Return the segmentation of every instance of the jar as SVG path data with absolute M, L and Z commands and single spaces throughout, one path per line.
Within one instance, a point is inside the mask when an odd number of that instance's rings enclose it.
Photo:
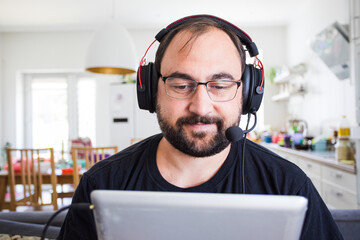
M 347 160 L 351 160 L 351 147 L 350 143 L 349 138 L 339 138 L 338 141 L 335 146 L 336 157 L 337 161 Z

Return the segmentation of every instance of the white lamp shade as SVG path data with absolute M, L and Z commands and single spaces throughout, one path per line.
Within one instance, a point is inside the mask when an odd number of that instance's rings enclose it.
M 100 28 L 95 34 L 88 51 L 86 61 L 86 70 L 94 73 L 113 74 L 130 74 L 136 72 L 136 56 L 135 47 L 130 35 L 129 34 L 126 29 L 116 22 L 113 22 Z

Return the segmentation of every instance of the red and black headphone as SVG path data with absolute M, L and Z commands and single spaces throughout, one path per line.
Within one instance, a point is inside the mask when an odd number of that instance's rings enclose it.
M 255 60 L 254 64 L 246 64 L 243 74 L 241 79 L 243 83 L 243 95 L 242 114 L 254 113 L 259 109 L 263 97 L 264 89 L 264 72 L 262 63 L 256 56 L 258 55 L 258 50 L 256 45 L 246 33 L 234 25 L 224 20 L 214 16 L 208 15 L 193 15 L 178 20 L 172 23 L 160 31 L 156 36 L 154 42 L 150 45 L 141 61 L 137 74 L 137 98 L 140 109 L 149 110 L 152 114 L 155 110 L 155 106 L 158 81 L 161 75 L 155 68 L 155 64 L 151 62 L 146 65 L 143 65 L 144 59 L 150 47 L 157 39 L 160 43 L 164 36 L 173 29 L 191 19 L 198 18 L 208 18 L 235 32 L 243 45 L 245 45 L 246 49 L 251 57 L 256 57 Z

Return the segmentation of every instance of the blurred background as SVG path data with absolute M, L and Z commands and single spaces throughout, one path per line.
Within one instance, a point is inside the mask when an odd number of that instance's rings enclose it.
M 71 157 L 71 150 L 78 146 L 89 147 L 116 146 L 114 151 L 121 150 L 142 139 L 160 132 L 155 114 L 138 109 L 136 94 L 136 71 L 141 59 L 159 31 L 174 21 L 185 16 L 197 14 L 211 14 L 225 19 L 241 28 L 251 37 L 258 47 L 265 71 L 265 92 L 262 105 L 258 112 L 257 126 L 248 137 L 274 151 L 303 169 L 312 181 L 329 208 L 348 209 L 360 208 L 360 176 L 357 171 L 360 156 L 360 0 L 269 0 L 248 1 L 240 0 L 154 1 L 92 0 L 0 0 L 0 171 L 3 181 L 7 179 L 5 148 L 54 148 L 58 180 L 66 177 L 67 171 L 74 172 L 71 166 L 77 163 Z M 158 43 L 154 43 L 146 56 L 147 62 L 153 61 Z M 243 116 L 240 125 L 246 126 L 247 116 Z
M 213 1 L 209 0 L 190 1 L 186 0 L 175 2 L 162 0 L 146 1 L 94 0 L 34 0 L 30 1 L 22 0 L 11 1 L 0 0 L 0 146 L 39 147 L 50 144 L 58 153 L 69 150 L 72 139 L 87 138 L 96 146 L 115 145 L 122 149 L 130 145 L 131 139 L 141 139 L 159 132 L 156 115 L 138 109 L 134 82 L 137 74 L 117 75 L 91 73 L 85 70 L 89 61 L 91 45 L 99 35 L 106 36 L 102 31 L 110 24 L 115 23 L 125 29 L 134 52 L 121 55 L 135 70 L 146 50 L 158 32 L 172 22 L 184 16 L 196 14 L 212 14 L 232 22 L 248 33 L 259 48 L 266 75 L 266 90 L 262 106 L 258 113 L 258 125 L 251 137 L 259 140 L 265 133 L 273 135 L 300 131 L 310 137 L 332 139 L 344 115 L 351 127 L 357 126 L 356 111 L 356 80 L 351 77 L 350 65 L 349 34 L 350 12 L 360 10 L 352 9 L 352 1 L 342 0 L 275 0 L 271 1 L 261 0 L 254 2 L 238 0 Z M 156 42 L 147 55 L 147 61 L 153 61 L 157 46 Z M 300 122 L 306 123 L 301 128 L 297 129 Z M 241 125 L 246 121 L 245 115 Z

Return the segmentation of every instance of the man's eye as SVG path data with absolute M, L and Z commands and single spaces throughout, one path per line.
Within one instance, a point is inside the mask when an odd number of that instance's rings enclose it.
M 224 85 L 215 85 L 211 87 L 216 89 L 217 90 L 221 90 L 226 89 L 230 86 Z
M 194 88 L 193 84 L 189 83 L 175 83 L 171 85 L 171 89 L 172 88 L 177 91 L 189 91 L 193 89 Z
M 208 86 L 212 89 L 217 90 L 225 90 L 231 87 L 231 83 L 230 83 L 224 82 L 226 83 L 214 83 Z
M 171 86 L 175 89 L 180 90 L 184 90 L 190 87 L 188 86 L 190 85 L 185 84 L 180 84 L 182 85 L 175 85 Z

